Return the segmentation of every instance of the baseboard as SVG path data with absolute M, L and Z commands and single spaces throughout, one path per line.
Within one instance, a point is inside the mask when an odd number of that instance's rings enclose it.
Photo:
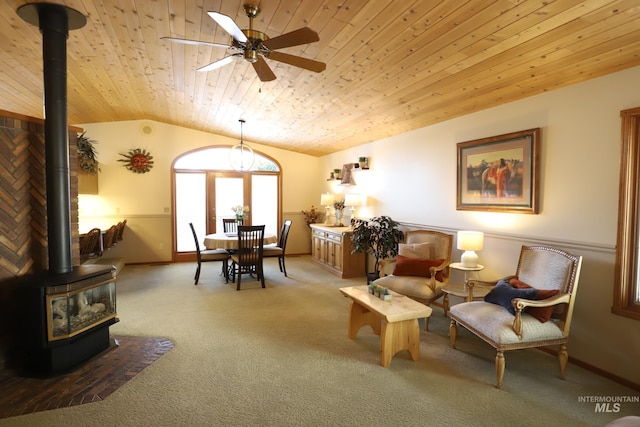
M 625 378 L 621 377 L 585 362 L 576 358 L 569 356 L 568 362 L 573 364 L 582 368 L 586 369 L 599 375 L 603 377 L 628 387 L 637 391 L 640 391 L 640 384 L 636 383 Z M 540 347 L 539 350 L 546 352 L 557 357 L 558 351 L 554 349 L 546 347 Z

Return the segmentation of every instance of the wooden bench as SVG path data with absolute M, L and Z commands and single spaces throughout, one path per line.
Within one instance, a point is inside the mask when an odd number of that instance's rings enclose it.
M 370 326 L 374 333 L 381 336 L 380 353 L 380 364 L 384 367 L 388 367 L 393 356 L 400 350 L 408 350 L 412 360 L 416 362 L 419 358 L 420 330 L 418 322 L 418 318 L 428 318 L 433 310 L 427 306 L 395 292 L 389 291 L 392 296 L 392 300 L 387 302 L 369 293 L 367 285 L 359 286 L 340 288 L 341 294 L 351 299 L 348 330 L 348 337 L 354 340 L 360 328 L 366 325 Z

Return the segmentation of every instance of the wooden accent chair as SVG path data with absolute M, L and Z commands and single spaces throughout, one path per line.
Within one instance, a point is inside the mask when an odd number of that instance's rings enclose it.
M 282 226 L 280 233 L 279 240 L 277 245 L 268 245 L 264 246 L 263 253 L 264 258 L 277 257 L 278 259 L 280 271 L 284 273 L 285 277 L 287 277 L 285 262 L 285 252 L 288 236 L 292 222 L 291 220 L 285 220 Z
M 197 285 L 198 283 L 201 270 L 201 265 L 203 262 L 222 261 L 222 271 L 226 282 L 228 282 L 228 264 L 229 254 L 226 250 L 222 249 L 201 250 L 195 229 L 192 223 L 189 223 L 194 239 L 196 248 L 197 258 L 197 267 L 194 279 L 194 284 Z
M 452 259 L 453 235 L 431 230 L 414 230 L 405 232 L 405 242 L 399 245 L 399 253 L 397 258 L 380 260 L 380 278 L 373 282 L 377 285 L 382 286 L 409 297 L 426 305 L 431 305 L 445 293 L 441 290 L 449 281 L 450 272 L 449 265 Z M 425 326 L 428 331 L 428 318 L 425 318 Z
M 257 279 L 261 281 L 262 288 L 265 288 L 265 283 L 263 269 L 264 225 L 257 226 L 238 226 L 238 248 L 236 252 L 231 255 L 232 263 L 232 280 L 233 282 L 238 274 L 237 286 L 237 290 L 240 290 L 241 284 L 241 279 L 243 274 L 255 275 Z
M 573 255 L 561 250 L 544 246 L 523 246 L 515 276 L 510 276 L 497 282 L 470 280 L 469 285 L 493 283 L 496 287 L 486 298 L 495 302 L 478 301 L 466 302 L 455 305 L 450 309 L 450 333 L 451 345 L 455 348 L 458 325 L 462 326 L 489 344 L 497 350 L 496 360 L 497 388 L 501 388 L 505 367 L 504 352 L 508 350 L 559 345 L 558 357 L 560 368 L 560 377 L 564 378 L 566 363 L 568 359 L 567 344 L 582 261 L 582 257 Z M 535 295 L 531 295 L 529 287 L 537 289 Z M 530 293 L 525 297 L 537 299 L 524 299 L 522 293 Z
M 98 257 L 102 255 L 101 234 L 101 230 L 98 228 L 94 228 L 85 234 L 80 236 L 79 240 L 80 250 L 80 262 L 83 263 L 91 258 Z
M 226 233 L 237 233 L 238 222 L 236 219 L 232 218 L 223 218 L 222 222 L 223 224 L 223 232 Z M 239 225 L 243 225 L 242 221 Z

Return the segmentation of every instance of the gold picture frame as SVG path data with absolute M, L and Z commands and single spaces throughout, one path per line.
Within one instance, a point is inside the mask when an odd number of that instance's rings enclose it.
M 491 137 L 457 143 L 457 210 L 485 211 L 538 214 L 539 159 L 540 127 Z

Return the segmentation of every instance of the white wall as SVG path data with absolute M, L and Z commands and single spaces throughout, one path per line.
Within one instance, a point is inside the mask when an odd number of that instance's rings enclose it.
M 88 137 L 97 141 L 96 148 L 100 165 L 98 196 L 79 195 L 79 225 L 81 232 L 94 227 L 106 228 L 124 218 L 128 220 L 125 234 L 125 243 L 109 251 L 108 257 L 121 257 L 128 263 L 163 262 L 171 261 L 172 256 L 171 195 L 171 170 L 173 162 L 179 155 L 198 148 L 216 145 L 236 145 L 239 140 L 148 120 L 82 124 L 78 126 L 84 129 Z M 310 249 L 310 234 L 300 210 L 308 210 L 317 200 L 322 185 L 318 180 L 318 158 L 269 147 L 245 141 L 257 152 L 274 158 L 282 167 L 283 187 L 283 216 L 293 220 L 287 248 L 287 253 L 308 253 Z M 124 158 L 120 154 L 137 148 L 144 149 L 153 155 L 154 165 L 148 173 L 136 174 L 127 170 L 119 160 Z M 153 131 L 147 134 L 141 130 L 150 126 Z
M 521 245 L 531 243 L 550 244 L 583 256 L 583 268 L 574 316 L 569 352 L 570 356 L 639 384 L 640 373 L 636 361 L 640 353 L 640 323 L 611 313 L 616 241 L 620 143 L 620 110 L 640 106 L 640 67 L 628 70 L 469 115 L 323 157 L 319 176 L 324 177 L 334 168 L 363 156 L 370 157 L 370 170 L 356 173 L 357 185 L 347 190 L 368 195 L 368 206 L 359 211 L 362 216 L 387 215 L 403 223 L 437 228 L 452 232 L 461 229 L 477 229 L 487 232 L 485 248 L 479 254 L 481 263 L 488 267 L 480 274 L 483 279 L 491 279 L 514 273 Z M 540 213 L 536 215 L 456 211 L 456 143 L 533 128 L 541 127 Z M 325 182 L 324 191 L 334 191 L 333 184 Z
M 291 252 L 309 252 L 309 236 L 300 211 L 319 204 L 321 192 L 357 192 L 367 196 L 367 205 L 357 211 L 359 216 L 388 215 L 406 225 L 431 227 L 451 232 L 461 229 L 478 229 L 487 232 L 484 250 L 478 254 L 487 268 L 480 275 L 487 280 L 514 273 L 521 245 L 532 243 L 550 244 L 583 256 L 584 260 L 569 348 L 570 356 L 636 383 L 640 383 L 636 360 L 640 352 L 640 330 L 638 322 L 611 314 L 616 237 L 620 134 L 620 110 L 640 106 L 640 67 L 480 112 L 320 158 L 312 157 L 249 143 L 256 150 L 273 157 L 283 166 L 284 216 L 293 218 L 296 225 L 290 237 Z M 114 256 L 124 254 L 127 262 L 166 262 L 171 259 L 170 182 L 170 164 L 181 152 L 217 144 L 235 144 L 237 140 L 150 121 L 155 130 L 150 137 L 140 133 L 141 121 L 80 125 L 98 144 L 97 148 L 102 166 L 96 212 L 84 195 L 80 201 L 81 228 L 98 222 L 129 218 L 129 243 L 113 249 Z M 540 213 L 536 215 L 456 211 L 456 143 L 536 127 L 541 127 Z M 134 175 L 117 162 L 118 154 L 133 148 L 145 148 L 154 154 L 155 168 L 146 175 Z M 347 163 L 357 162 L 359 156 L 370 156 L 370 170 L 353 172 L 357 185 L 348 187 L 325 181 L 330 171 Z M 167 242 L 163 251 L 157 247 L 160 241 Z M 455 271 L 452 280 L 462 280 Z

